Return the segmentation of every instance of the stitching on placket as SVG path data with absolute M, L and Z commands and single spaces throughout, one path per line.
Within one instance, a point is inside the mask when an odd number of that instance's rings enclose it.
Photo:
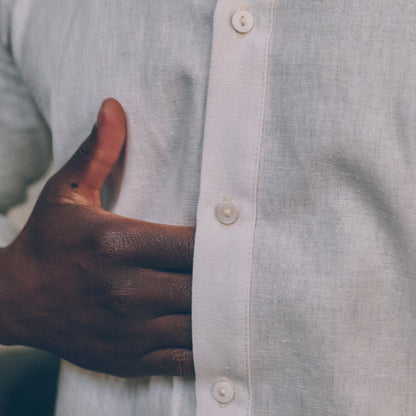
M 253 252 L 255 229 L 257 210 L 257 196 L 260 160 L 260 152 L 264 130 L 264 121 L 265 113 L 268 72 L 269 53 L 273 26 L 274 6 L 275 0 L 270 0 L 268 10 L 270 10 L 269 27 L 264 51 L 263 66 L 263 76 L 261 94 L 262 107 L 259 115 L 258 128 L 258 136 L 255 153 L 255 162 L 256 166 L 254 172 L 252 188 L 252 195 L 255 197 L 252 205 L 252 223 L 249 250 L 248 256 L 250 268 L 245 300 L 246 304 L 245 317 L 245 350 L 246 372 L 248 387 L 248 397 L 246 415 L 250 416 L 251 410 L 252 395 L 251 380 L 250 351 L 250 312 L 251 290 Z

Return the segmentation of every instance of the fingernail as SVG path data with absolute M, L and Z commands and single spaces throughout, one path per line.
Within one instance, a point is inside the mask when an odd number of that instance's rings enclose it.
M 96 124 L 97 128 L 99 128 L 104 124 L 105 120 L 105 100 L 102 104 L 98 114 Z

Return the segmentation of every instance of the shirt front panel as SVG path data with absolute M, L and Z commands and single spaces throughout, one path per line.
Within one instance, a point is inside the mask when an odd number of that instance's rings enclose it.
M 416 226 L 416 78 L 414 70 L 416 64 L 415 3 L 404 1 L 362 1 L 308 2 L 296 1 L 276 3 L 269 67 L 264 137 L 260 168 L 252 286 L 251 345 L 258 345 L 251 353 L 254 414 L 271 416 L 392 415 L 409 416 L 416 413 L 416 286 L 415 282 Z

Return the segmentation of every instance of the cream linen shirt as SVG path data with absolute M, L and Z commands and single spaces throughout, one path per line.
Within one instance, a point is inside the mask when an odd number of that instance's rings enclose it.
M 3 212 L 23 197 L 27 183 L 39 176 L 48 164 L 52 147 L 55 170 L 60 168 L 90 131 L 102 99 L 113 95 L 125 107 L 128 119 L 128 141 L 121 193 L 111 209 L 121 215 L 161 223 L 197 225 L 193 280 L 193 337 L 196 377 L 126 380 L 86 371 L 64 362 L 60 373 L 57 416 L 124 416 L 416 416 L 416 2 L 407 0 L 0 0 L 1 36 L 0 82 L 0 208 Z M 3 243 L 14 234 L 3 218 Z

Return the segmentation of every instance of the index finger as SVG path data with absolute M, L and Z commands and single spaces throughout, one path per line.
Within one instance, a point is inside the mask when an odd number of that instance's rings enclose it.
M 111 214 L 111 222 L 102 234 L 100 244 L 103 251 L 116 258 L 137 267 L 152 268 L 162 270 L 166 270 L 192 272 L 195 227 L 166 225 L 127 218 Z

